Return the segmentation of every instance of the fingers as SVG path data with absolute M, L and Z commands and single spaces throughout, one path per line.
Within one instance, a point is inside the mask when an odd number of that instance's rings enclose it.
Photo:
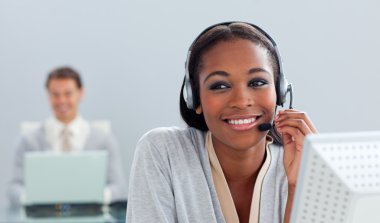
M 313 134 L 317 134 L 317 131 L 310 119 L 305 112 L 300 111 L 292 109 L 288 109 L 280 111 L 275 120 L 275 125 L 278 131 L 283 137 L 284 146 L 293 142 L 297 150 L 302 150 L 303 145 L 303 141 L 306 135 Z
M 286 109 L 279 112 L 275 119 L 275 125 L 279 133 L 282 135 L 284 151 L 284 163 L 288 179 L 289 184 L 296 185 L 297 180 L 297 176 L 302 154 L 304 140 L 307 134 L 316 134 L 317 130 L 312 122 L 306 113 L 304 112 L 292 109 Z
M 314 133 L 315 134 L 318 132 L 311 120 L 305 112 L 296 110 L 294 109 L 286 109 L 281 111 L 280 111 L 275 120 L 275 124 L 279 127 L 288 125 L 297 128 L 299 128 L 305 135 L 308 134 Z
M 277 128 L 280 133 L 282 129 L 282 128 L 287 128 L 291 127 L 295 130 L 291 132 L 297 132 L 297 135 L 299 135 L 298 131 L 304 135 L 312 134 L 313 133 L 309 126 L 307 124 L 303 119 L 284 119 L 286 120 L 276 121 L 275 123 Z
M 306 135 L 299 130 L 299 129 L 293 127 L 289 127 L 287 126 L 282 128 L 279 131 L 280 133 L 283 137 L 283 144 L 285 145 L 294 144 L 297 151 L 301 151 L 303 146 L 303 142 Z

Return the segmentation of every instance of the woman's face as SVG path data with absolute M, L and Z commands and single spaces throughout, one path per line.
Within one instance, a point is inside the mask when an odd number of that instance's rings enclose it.
M 203 64 L 199 75 L 200 97 L 201 105 L 197 109 L 197 113 L 203 112 L 206 123 L 213 136 L 213 142 L 216 149 L 219 146 L 240 150 L 250 149 L 259 143 L 264 141 L 267 132 L 262 132 L 258 130 L 258 125 L 265 123 L 272 122 L 275 113 L 276 99 L 275 85 L 273 72 L 266 49 L 248 40 L 239 39 L 235 39 L 230 41 L 220 41 L 202 56 Z

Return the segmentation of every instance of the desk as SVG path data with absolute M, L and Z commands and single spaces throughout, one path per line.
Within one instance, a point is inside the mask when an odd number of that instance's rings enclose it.
M 33 218 L 27 217 L 23 208 L 11 209 L 7 207 L 0 206 L 0 223 L 83 223 L 125 223 L 125 213 L 118 213 L 115 218 L 110 214 L 110 210 L 105 206 L 103 215 L 96 216 L 82 217 L 53 217 Z

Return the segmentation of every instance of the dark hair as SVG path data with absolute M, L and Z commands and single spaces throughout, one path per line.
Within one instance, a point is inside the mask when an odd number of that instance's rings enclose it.
M 214 46 L 221 41 L 230 41 L 238 39 L 242 39 L 249 40 L 261 47 L 266 49 L 274 75 L 275 82 L 277 82 L 279 71 L 279 67 L 277 59 L 276 52 L 272 43 L 261 31 L 248 24 L 239 22 L 236 22 L 225 25 L 219 25 L 212 28 L 199 37 L 194 43 L 191 48 L 191 54 L 188 62 L 189 64 L 189 77 L 193 92 L 194 102 L 195 100 L 194 107 L 198 107 L 200 103 L 199 90 L 199 74 L 203 64 L 203 55 Z M 208 127 L 205 121 L 203 114 L 198 115 L 194 110 L 188 109 L 185 101 L 183 97 L 183 91 L 185 80 L 183 81 L 180 96 L 180 112 L 183 119 L 189 126 L 205 131 L 207 131 Z
M 82 87 L 82 81 L 80 76 L 79 73 L 70 67 L 60 67 L 53 70 L 49 73 L 45 84 L 46 88 L 48 88 L 49 84 L 52 79 L 73 79 L 76 83 L 77 86 L 80 90 Z

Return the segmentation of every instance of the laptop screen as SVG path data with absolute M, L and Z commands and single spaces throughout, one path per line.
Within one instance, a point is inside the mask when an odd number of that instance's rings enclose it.
M 105 151 L 86 151 L 66 154 L 51 152 L 32 152 L 25 154 L 25 168 L 25 182 L 26 200 L 25 205 L 40 204 L 71 203 L 103 203 L 104 197 L 104 190 L 106 183 L 106 174 L 108 153 Z

